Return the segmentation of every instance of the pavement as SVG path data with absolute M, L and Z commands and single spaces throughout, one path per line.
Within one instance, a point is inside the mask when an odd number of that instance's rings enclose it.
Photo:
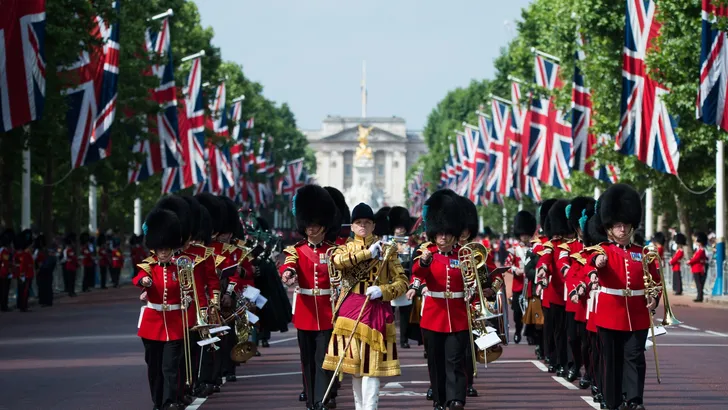
M 12 312 L 0 314 L 0 409 L 117 410 L 151 409 L 142 344 L 135 332 L 139 311 L 138 289 L 123 287 L 119 289 L 96 290 L 73 298 L 62 298 L 51 308 L 34 307 L 30 313 Z M 683 324 L 668 329 L 668 334 L 657 338 L 662 384 L 656 383 L 653 350 L 647 351 L 646 407 L 662 409 L 728 409 L 728 397 L 725 392 L 728 381 L 728 311 L 713 305 L 692 303 L 691 299 L 671 298 L 675 315 Z M 481 396 L 468 399 L 467 408 L 504 409 L 587 409 L 593 407 L 589 392 L 546 372 L 543 364 L 535 360 L 532 346 L 513 344 L 505 347 L 502 357 L 487 368 L 480 366 L 475 385 Z M 301 389 L 300 365 L 295 330 L 291 327 L 290 332 L 273 334 L 270 348 L 261 348 L 262 355 L 238 367 L 238 382 L 224 384 L 221 393 L 199 400 L 187 409 L 206 410 L 252 408 L 278 409 L 305 408 L 297 399 Z M 402 372 L 400 377 L 382 379 L 380 409 L 430 409 L 432 404 L 424 399 L 428 380 L 423 350 L 413 342 L 412 349 L 400 349 Z M 354 409 L 350 379 L 345 377 L 338 398 L 338 409 Z M 658 321 L 664 316 L 659 308 Z

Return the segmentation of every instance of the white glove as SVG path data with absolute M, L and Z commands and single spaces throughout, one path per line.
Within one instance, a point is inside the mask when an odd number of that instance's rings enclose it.
M 369 247 L 369 250 L 372 256 L 372 260 L 378 258 L 381 252 L 381 242 L 377 241 Z
M 371 297 L 369 298 L 371 299 L 377 299 L 382 297 L 382 292 L 380 287 L 378 286 L 371 286 L 367 288 L 366 295 Z

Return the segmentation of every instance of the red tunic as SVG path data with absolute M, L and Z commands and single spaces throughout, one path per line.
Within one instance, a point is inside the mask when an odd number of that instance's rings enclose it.
M 315 331 L 328 330 L 333 328 L 332 318 L 331 287 L 326 256 L 327 251 L 335 245 L 325 241 L 315 247 L 311 246 L 307 241 L 303 240 L 290 247 L 284 248 L 285 262 L 279 269 L 281 274 L 288 269 L 293 269 L 297 275 L 298 286 L 294 294 L 293 307 L 294 312 L 292 322 L 297 329 Z
M 153 256 L 139 266 L 140 270 L 133 280 L 134 284 L 147 291 L 147 306 L 142 308 L 138 332 L 138 336 L 146 339 L 158 341 L 171 341 L 183 339 L 183 328 L 181 304 L 181 294 L 176 265 L 172 263 L 164 267 L 158 264 L 156 257 Z M 152 280 L 152 286 L 147 288 L 141 285 L 141 280 L 148 275 Z M 195 309 L 188 309 L 189 312 Z
M 570 255 L 570 266 L 566 274 L 565 283 L 565 288 L 567 292 L 566 309 L 567 312 L 573 312 L 575 315 L 575 320 L 579 322 L 587 322 L 587 306 L 588 292 L 581 296 L 576 304 L 571 301 L 571 295 L 578 287 L 582 286 L 586 287 L 586 285 L 589 281 L 588 276 L 584 277 L 585 272 L 589 271 L 588 267 L 585 269 L 587 262 L 588 251 L 584 251 L 583 246 L 579 241 L 582 249 Z
M 29 251 L 25 250 L 16 251 L 15 256 L 15 264 L 14 277 L 18 279 L 30 279 L 34 278 L 35 274 L 33 259 L 32 255 Z
M 134 245 L 131 249 L 131 258 L 134 265 L 135 265 L 142 262 L 147 255 L 142 245 Z
M 563 292 L 565 304 L 565 311 L 575 313 L 580 306 L 569 301 L 568 293 L 574 288 L 567 285 L 569 274 L 569 272 L 576 262 L 572 255 L 577 254 L 583 249 L 583 243 L 577 240 L 570 240 L 559 245 L 558 249 L 558 253 L 556 261 L 556 270 L 561 276 L 564 281 Z
M 678 248 L 677 250 L 669 262 L 671 266 L 671 270 L 674 272 L 679 272 L 681 269 L 681 263 L 682 259 L 684 256 L 684 252 L 682 248 Z
M 98 249 L 98 265 L 101 267 L 105 267 L 109 266 L 110 262 L 110 258 L 109 251 L 106 247 L 107 246 L 100 246 Z
M 88 244 L 81 247 L 82 257 L 82 262 L 84 267 L 90 267 L 94 266 L 94 257 L 93 253 L 90 248 L 90 244 L 89 246 Z
M 36 269 L 40 269 L 40 267 L 44 264 L 48 257 L 48 256 L 47 252 L 43 249 L 36 249 L 33 254 L 33 257 L 35 264 Z
M 11 253 L 10 249 L 3 247 L 0 250 L 0 278 L 8 278 L 11 274 L 12 268 Z
M 77 256 L 73 247 L 67 246 L 63 252 L 63 256 L 62 260 L 63 264 L 63 268 L 68 271 L 76 271 L 78 267 L 78 261 Z
M 508 256 L 505 262 L 505 266 L 510 266 L 513 274 L 512 288 L 512 292 L 522 292 L 524 287 L 524 260 L 528 250 L 524 245 L 519 243 L 513 246 L 509 249 Z M 520 274 L 515 273 L 520 271 Z
M 195 266 L 194 271 L 195 286 L 198 294 L 198 303 L 200 307 L 208 307 L 208 300 L 212 300 L 215 296 L 220 294 L 220 281 L 216 271 L 216 256 L 212 249 L 198 244 L 191 244 L 182 252 L 192 257 Z
M 636 295 L 628 296 L 611 294 L 610 292 L 628 289 L 630 291 L 644 291 L 642 256 L 642 248 L 636 245 L 630 245 L 626 250 L 613 243 L 605 243 L 600 246 L 607 258 L 607 263 L 604 268 L 597 268 L 597 274 L 601 290 L 598 299 L 598 303 L 595 309 L 598 313 L 596 319 L 596 325 L 603 328 L 622 331 L 629 331 L 644 330 L 650 327 L 650 320 L 644 295 Z M 653 264 L 650 264 L 648 268 L 653 279 L 659 284 L 660 279 Z M 593 255 L 590 262 L 595 265 L 596 255 Z
M 116 248 L 111 251 L 111 267 L 120 269 L 123 267 L 124 261 L 123 255 L 120 249 Z
M 432 253 L 432 259 L 430 265 L 424 267 L 420 262 L 420 249 L 413 264 L 412 271 L 413 277 L 419 279 L 427 285 L 430 296 L 423 296 L 423 302 L 422 315 L 420 323 L 421 328 L 433 331 L 448 333 L 463 331 L 469 328 L 464 294 L 465 288 L 461 272 L 459 268 L 458 254 L 459 246 L 457 246 L 447 255 L 439 253 L 436 244 L 430 244 L 426 249 Z M 433 293 L 446 297 L 433 297 Z M 452 295 L 457 292 L 462 294 L 458 296 Z
M 556 238 L 549 241 L 552 246 L 552 250 L 546 255 L 543 256 L 550 264 L 547 269 L 548 285 L 543 292 L 543 299 L 549 306 L 554 305 L 565 306 L 564 287 L 564 277 L 558 264 L 558 259 L 560 250 L 559 247 L 562 243 L 565 243 L 563 239 Z
M 701 245 L 696 251 L 693 256 L 688 262 L 691 268 L 691 273 L 695 274 L 705 275 L 705 263 L 707 262 L 707 258 L 705 250 Z
M 338 237 L 335 242 L 335 245 L 340 246 L 345 245 L 348 239 L 348 237 Z

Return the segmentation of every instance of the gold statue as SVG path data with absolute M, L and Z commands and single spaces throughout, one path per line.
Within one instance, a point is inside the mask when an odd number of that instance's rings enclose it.
M 361 125 L 358 126 L 359 134 L 358 138 L 359 144 L 355 156 L 356 159 L 362 158 L 371 159 L 373 158 L 371 149 L 368 145 L 368 137 L 373 129 L 373 127 L 366 128 Z

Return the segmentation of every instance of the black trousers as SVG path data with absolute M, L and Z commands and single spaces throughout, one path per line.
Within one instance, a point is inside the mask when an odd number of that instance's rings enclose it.
M 472 386 L 474 383 L 474 364 L 472 358 L 472 347 L 469 338 L 466 343 L 466 348 L 464 360 L 465 360 L 465 370 L 467 388 L 468 387 Z
M 645 350 L 645 343 L 647 338 L 648 330 L 641 330 L 632 332 L 598 328 L 599 338 L 601 342 L 601 351 L 603 359 L 602 373 L 603 377 L 602 391 L 608 408 L 616 408 L 622 403 L 622 394 L 624 391 L 628 403 L 643 404 L 643 397 L 646 371 Z
M 71 296 L 75 296 L 76 271 L 77 270 L 68 270 L 64 268 L 63 270 L 64 284 L 65 291 Z
M 442 333 L 423 329 L 423 335 L 427 343 L 430 380 L 432 385 L 434 402 L 446 405 L 455 400 L 465 403 L 467 384 L 465 357 L 469 341 L 468 330 L 451 333 Z
M 230 354 L 233 348 L 238 342 L 238 338 L 234 331 L 234 324 L 229 332 L 221 341 L 220 350 L 218 351 L 221 355 L 221 374 L 223 377 L 236 375 L 237 364 L 231 358 Z
M 552 304 L 549 309 L 545 319 L 545 323 L 552 333 L 552 339 L 553 343 L 549 349 L 550 365 L 566 368 L 568 363 L 568 354 L 566 332 L 566 316 L 565 307 L 561 305 Z
M 581 335 L 578 329 L 578 323 L 575 319 L 575 312 L 565 312 L 567 335 L 567 343 L 569 351 L 569 362 L 573 371 L 580 373 L 580 370 L 583 363 L 583 357 L 581 353 Z
M 679 270 L 677 271 L 673 271 L 672 274 L 673 281 L 672 283 L 673 291 L 678 294 L 681 294 L 683 291 L 682 280 L 681 271 Z
M 703 300 L 704 292 L 704 288 L 706 280 L 706 274 L 693 274 L 693 276 L 695 283 L 697 291 L 697 299 L 699 300 Z
M 201 347 L 196 343 L 201 340 L 199 332 L 190 330 L 189 332 L 190 342 L 190 356 L 192 372 L 191 383 L 191 389 L 202 384 L 212 384 L 212 370 L 213 366 L 211 353 L 207 351 L 209 347 Z M 185 385 L 186 381 L 185 379 L 186 375 L 184 359 L 184 351 L 180 360 L 180 388 Z M 193 391 L 187 390 L 187 394 L 193 395 Z
M 182 356 L 182 348 L 183 344 L 182 340 L 173 341 L 167 342 L 142 339 L 145 350 L 145 358 L 148 368 L 148 378 L 151 395 L 155 406 L 161 408 L 177 402 L 178 394 L 178 379 L 179 363 Z
M 551 351 L 554 350 L 553 333 L 553 326 L 550 322 L 549 318 L 549 314 L 550 308 L 544 307 L 542 306 L 544 317 L 542 346 L 541 350 L 544 358 L 551 359 Z
M 408 306 L 400 306 L 396 308 L 399 310 L 399 315 L 400 343 L 409 342 L 408 333 L 409 335 L 409 321 L 412 305 Z
M 22 311 L 28 311 L 28 305 L 29 297 L 33 279 L 31 278 L 27 278 L 23 281 L 19 280 L 17 282 L 17 293 L 16 298 L 17 308 Z
M 120 276 L 121 268 L 117 268 L 111 267 L 110 270 L 111 281 L 112 281 L 114 287 L 118 287 L 119 285 Z
M 323 370 L 322 366 L 325 358 L 327 348 L 332 334 L 332 330 L 315 331 L 297 330 L 297 335 L 304 382 L 304 391 L 307 396 L 307 407 L 312 407 L 316 404 L 322 402 L 326 391 L 333 375 L 332 371 Z M 333 390 L 329 397 L 335 397 L 336 386 L 332 386 Z
M 100 284 L 101 288 L 106 288 L 108 270 L 108 266 L 99 266 L 99 268 Z
M 513 292 L 512 296 L 512 300 L 511 307 L 513 311 L 513 319 L 515 323 L 515 334 L 520 335 L 522 334 L 523 326 L 522 319 L 523 313 L 521 309 L 520 301 L 520 297 L 522 294 L 522 292 Z
M 9 310 L 8 302 L 9 296 L 9 292 L 12 280 L 11 276 L 6 278 L 0 278 L 0 310 L 5 311 Z
M 95 264 L 90 266 L 84 266 L 83 270 L 82 291 L 87 292 L 90 288 L 94 288 L 95 284 Z
M 38 297 L 40 305 L 49 306 L 53 305 L 53 270 L 41 268 L 37 273 L 37 277 Z
M 594 384 L 600 391 L 603 385 L 602 368 L 603 368 L 601 352 L 601 342 L 598 333 L 594 332 L 588 332 L 589 343 L 590 347 L 590 373 L 593 386 Z

